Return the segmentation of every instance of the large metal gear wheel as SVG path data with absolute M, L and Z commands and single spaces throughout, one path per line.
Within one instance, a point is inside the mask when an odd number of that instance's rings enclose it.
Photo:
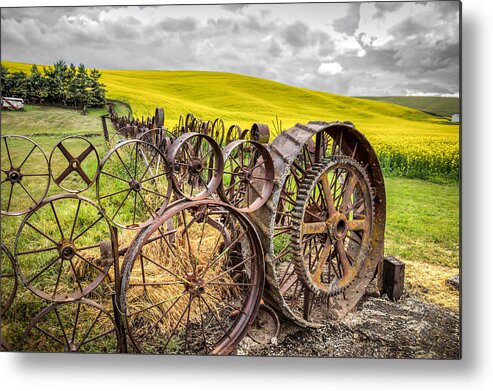
M 383 258 L 383 251 L 385 220 L 385 191 L 382 171 L 375 153 L 368 141 L 350 122 L 311 122 L 305 125 L 300 124 L 280 133 L 267 147 L 273 158 L 275 175 L 273 191 L 268 201 L 250 216 L 255 224 L 265 250 L 266 286 L 264 297 L 270 303 L 284 316 L 303 327 L 318 327 L 333 319 L 339 319 L 345 316 L 360 300 Z M 293 213 L 298 201 L 298 196 L 302 186 L 313 167 L 331 156 L 346 156 L 364 164 L 374 195 L 374 212 L 369 252 L 358 274 L 343 294 L 331 297 L 328 304 L 327 295 L 318 295 L 312 292 L 298 275 L 296 271 L 291 241 L 293 226 Z M 319 311 L 312 312 L 310 308 L 322 305 L 331 306 L 323 313 Z
M 298 194 L 296 205 L 293 211 L 293 228 L 291 232 L 291 246 L 294 259 L 295 269 L 299 279 L 317 296 L 330 297 L 340 294 L 348 288 L 357 276 L 369 252 L 373 213 L 373 199 L 369 179 L 363 167 L 354 159 L 342 155 L 325 158 L 321 163 L 314 164 L 302 184 Z M 320 310 L 326 311 L 327 307 L 325 304 Z M 311 305 L 311 311 L 317 308 Z

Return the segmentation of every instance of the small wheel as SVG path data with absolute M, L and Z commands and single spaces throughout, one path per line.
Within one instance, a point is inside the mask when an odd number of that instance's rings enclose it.
M 14 135 L 2 136 L 0 151 L 2 176 L 1 183 L 1 215 L 17 216 L 26 214 L 37 206 L 45 197 L 49 189 L 50 177 L 48 161 L 45 154 L 39 146 L 27 137 Z
M 186 133 L 176 139 L 169 149 L 167 155 L 168 161 L 172 169 L 173 186 L 176 193 L 191 200 L 203 199 L 213 194 L 219 186 L 221 181 L 224 167 L 224 163 L 220 147 L 212 137 L 197 133 Z
M 95 147 L 89 141 L 82 137 L 78 136 L 70 136 L 65 138 L 55 145 L 50 155 L 49 162 L 50 171 L 54 182 L 62 189 L 71 193 L 78 193 L 87 189 L 95 182 L 98 172 L 99 156 Z
M 192 113 L 188 113 L 185 120 L 185 132 L 188 132 L 193 131 L 192 128 L 195 118 L 193 114 Z
M 135 139 L 139 133 L 139 130 L 137 126 L 131 125 L 127 125 L 118 129 L 117 133 L 124 137 L 126 139 Z
M 225 128 L 224 121 L 220 118 L 216 118 L 212 125 L 212 136 L 218 144 L 218 145 L 222 146 L 224 140 L 225 132 Z
M 274 168 L 271 156 L 264 146 L 254 141 L 240 140 L 232 142 L 225 147 L 223 151 L 223 157 L 225 166 L 222 181 L 218 193 L 222 200 L 237 208 L 243 212 L 253 212 L 262 206 L 270 197 L 274 184 Z
M 1 293 L 0 300 L 1 298 L 0 316 L 2 316 L 8 309 L 11 305 L 15 297 L 17 290 L 17 276 L 14 265 L 14 259 L 11 253 L 7 247 L 1 242 L 0 263 L 1 270 L 0 279 L 0 283 Z
M 226 134 L 226 144 L 230 144 L 233 141 L 242 139 L 242 130 L 238 125 L 234 124 L 235 125 L 231 125 Z
M 247 139 L 250 132 L 250 130 L 248 129 L 244 129 L 241 134 L 240 137 L 241 140 L 245 140 Z
M 157 222 L 144 230 L 135 237 L 126 255 L 122 268 L 122 291 L 120 306 L 125 315 L 127 334 L 136 351 L 144 353 L 175 354 L 231 354 L 253 322 L 261 299 L 264 277 L 262 247 L 254 228 L 242 214 L 226 204 L 212 200 L 201 200 L 173 203 Z M 222 230 L 235 231 L 234 238 L 229 244 Z
M 209 120 L 205 122 L 202 122 L 200 130 L 200 133 L 207 135 L 210 135 L 212 128 L 212 121 Z
M 270 307 L 264 304 L 261 304 L 257 312 L 255 320 L 248 334 L 249 337 L 255 342 L 259 344 L 264 345 L 271 343 L 277 339 L 279 335 L 280 331 L 280 322 L 276 312 Z
M 128 140 L 111 149 L 101 162 L 100 169 L 96 184 L 96 192 L 100 207 L 107 218 L 116 226 L 126 229 L 139 229 L 150 224 L 166 207 L 170 198 L 172 189 L 169 183 L 169 168 L 164 156 L 158 148 L 141 140 Z
M 202 123 L 203 123 L 201 118 L 195 117 L 192 123 L 191 127 L 191 131 L 194 132 L 200 133 L 202 128 Z
M 163 128 L 152 128 L 138 135 L 137 139 L 141 140 L 158 148 L 164 155 L 167 149 L 171 144 L 175 137 L 172 133 Z
M 59 302 L 64 302 L 76 300 L 86 295 L 98 286 L 107 274 L 112 263 L 100 264 L 99 246 L 102 241 L 111 240 L 111 233 L 108 224 L 96 204 L 86 198 L 71 194 L 53 196 L 46 199 L 34 210 L 29 213 L 22 221 L 16 236 L 14 255 L 17 273 L 23 284 L 33 293 L 44 300 Z
M 256 141 L 263 144 L 269 143 L 270 137 L 270 131 L 268 125 L 259 123 L 254 123 L 251 129 L 250 134 L 250 139 L 254 141 Z
M 61 352 L 84 353 L 115 353 L 121 351 L 119 345 L 120 335 L 114 320 L 109 311 L 93 301 L 86 299 L 82 299 L 75 302 L 65 303 L 54 303 L 45 308 L 35 316 L 25 331 L 22 338 L 22 350 L 33 352 Z
M 297 204 L 293 212 L 292 246 L 297 275 L 315 295 L 325 297 L 340 294 L 347 288 L 358 274 L 369 252 L 373 212 L 370 185 L 368 177 L 361 165 L 351 157 L 335 156 L 324 159 L 320 164 L 314 165 L 304 181 L 298 194 Z
M 184 133 L 185 131 L 185 121 L 182 115 L 180 115 L 178 122 L 178 123 L 176 126 L 176 127 L 173 132 L 175 136 L 178 136 Z

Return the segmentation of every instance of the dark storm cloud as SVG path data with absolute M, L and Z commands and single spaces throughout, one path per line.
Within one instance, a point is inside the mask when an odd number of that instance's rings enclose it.
M 346 16 L 343 17 L 334 21 L 333 26 L 335 31 L 347 34 L 348 35 L 354 35 L 359 25 L 360 21 L 360 10 L 361 4 L 350 4 L 347 12 Z
M 244 8 L 248 6 L 248 4 L 224 4 L 226 5 L 221 5 L 221 8 L 228 11 L 235 13 L 237 13 L 241 12 Z
M 2 9 L 1 21 L 2 47 L 2 59 L 50 65 L 60 57 L 72 63 L 105 69 L 189 69 L 234 72 L 271 79 L 293 85 L 344 94 L 370 95 L 419 93 L 440 94 L 452 94 L 458 92 L 458 7 L 456 2 L 414 4 L 410 3 L 374 3 L 376 7 L 357 4 L 340 6 L 339 16 L 322 22 L 316 19 L 321 8 L 313 8 L 313 21 L 308 14 L 299 16 L 287 5 L 262 5 L 257 6 L 231 5 L 203 7 L 193 14 L 167 7 L 107 7 Z M 332 3 L 311 7 L 327 7 L 324 14 L 331 15 Z M 384 16 L 392 11 L 392 18 Z M 365 23 L 371 26 L 365 31 Z
M 294 48 L 301 48 L 307 45 L 309 37 L 308 35 L 309 29 L 307 25 L 300 21 L 298 21 L 290 25 L 286 26 L 281 34 L 284 42 L 288 44 Z
M 384 17 L 387 13 L 396 11 L 400 9 L 404 4 L 405 3 L 385 3 L 375 2 L 374 4 L 377 11 L 374 16 L 375 19 L 379 19 Z

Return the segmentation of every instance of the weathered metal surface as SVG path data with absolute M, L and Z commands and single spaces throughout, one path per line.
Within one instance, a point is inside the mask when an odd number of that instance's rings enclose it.
M 1 144 L 0 163 L 2 174 L 2 179 L 1 214 L 8 216 L 18 216 L 26 214 L 42 202 L 48 191 L 50 183 L 50 174 L 48 161 L 44 152 L 37 144 L 25 136 L 15 135 L 6 135 L 2 137 Z
M 83 168 L 86 167 L 98 167 L 99 163 L 99 156 L 97 151 L 93 144 L 83 137 L 77 136 L 69 136 L 57 143 L 50 154 L 49 161 L 49 169 L 54 182 L 61 188 L 70 193 L 79 193 L 91 187 L 95 181 L 98 174 L 97 168 L 92 175 Z M 65 160 L 66 166 L 60 166 L 61 156 Z M 80 150 L 82 145 L 85 147 L 81 153 Z M 76 147 L 76 151 L 72 150 Z M 73 173 L 78 175 L 70 175 Z
M 274 183 L 274 168 L 272 158 L 266 148 L 258 142 L 245 140 L 236 140 L 227 145 L 223 150 L 224 169 L 222 182 L 218 190 L 218 194 L 222 200 L 239 209 L 241 212 L 250 213 L 258 209 L 267 201 L 271 194 Z
M 96 302 L 83 298 L 77 301 L 68 303 L 54 303 L 45 308 L 35 316 L 23 334 L 21 345 L 23 351 L 32 351 L 41 347 L 48 351 L 55 352 L 79 353 L 84 352 L 98 352 L 115 353 L 121 351 L 119 330 L 109 312 Z
M 202 134 L 194 132 L 190 132 L 182 135 L 176 139 L 168 150 L 167 154 L 167 158 L 170 163 L 174 191 L 181 197 L 184 197 L 191 200 L 197 200 L 212 196 L 220 185 L 224 169 L 224 163 L 220 147 L 212 137 Z
M 47 301 L 60 302 L 66 302 L 78 300 L 93 291 L 107 275 L 111 263 L 104 265 L 98 265 L 99 261 L 91 256 L 92 250 L 99 248 L 101 239 L 107 240 L 111 238 L 110 228 L 96 204 L 87 198 L 72 194 L 65 194 L 48 197 L 22 220 L 16 235 L 14 253 L 15 265 L 18 276 L 25 287 L 37 296 Z M 53 224 L 46 224 L 47 215 L 51 217 Z M 56 276 L 54 284 L 52 282 L 54 278 L 53 268 Z M 90 273 L 84 272 L 85 268 L 89 269 Z M 75 213 L 66 213 L 72 209 Z
M 13 302 L 17 291 L 17 284 L 18 286 L 17 275 L 14 263 L 14 258 L 12 254 L 8 248 L 1 242 L 0 255 L 0 264 L 1 268 L 0 277 L 0 286 L 1 290 L 0 295 L 1 302 L 0 311 L 0 317 L 7 311 Z
M 281 326 L 276 311 L 269 306 L 263 303 L 261 303 L 256 315 L 255 320 L 248 334 L 248 337 L 258 344 L 264 345 L 272 343 L 275 343 L 279 335 Z
M 162 152 L 155 146 L 140 140 L 127 140 L 112 148 L 102 160 L 96 182 L 96 194 L 102 212 L 111 223 L 118 227 L 128 229 L 139 229 L 151 224 L 165 209 L 171 197 L 170 170 L 167 162 Z M 131 205 L 132 213 L 121 213 L 125 205 Z
M 386 256 L 383 261 L 383 289 L 381 293 L 385 293 L 391 300 L 395 301 L 399 300 L 403 293 L 404 289 L 404 282 L 405 264 L 392 256 Z
M 270 198 L 264 206 L 250 216 L 255 223 L 266 252 L 266 293 L 284 315 L 303 326 L 316 326 L 333 318 L 342 317 L 358 303 L 374 273 L 376 266 L 383 256 L 383 238 L 385 223 L 385 192 L 383 184 L 383 176 L 376 155 L 365 137 L 350 124 L 337 122 L 332 123 L 315 122 L 305 125 L 298 124 L 294 127 L 283 132 L 268 145 L 274 160 L 275 178 L 274 188 Z M 283 233 L 290 235 L 292 212 L 300 184 L 310 167 L 325 156 L 344 154 L 367 166 L 367 175 L 372 186 L 374 215 L 370 248 L 370 252 L 364 261 L 360 271 L 345 294 L 332 297 L 329 303 L 321 300 L 319 307 L 329 308 L 316 319 L 308 319 L 307 308 L 320 298 L 312 294 L 298 279 L 293 263 L 289 261 L 292 252 L 289 246 L 274 248 L 274 237 Z M 288 297 L 295 300 L 296 305 L 285 300 L 289 289 L 293 290 Z
M 179 201 L 170 205 L 163 215 L 151 226 L 143 230 L 135 237 L 126 254 L 122 269 L 122 292 L 119 305 L 125 316 L 127 334 L 135 350 L 142 353 L 221 354 L 230 354 L 248 331 L 254 320 L 262 296 L 264 276 L 263 251 L 255 229 L 244 215 L 228 205 L 214 200 L 207 199 L 192 201 Z M 165 300 L 166 304 L 161 313 L 157 315 L 152 312 Z M 157 267 L 162 270 L 163 278 L 157 280 L 153 271 Z M 174 310 L 173 317 L 178 321 L 169 323 L 165 316 Z M 213 241 L 206 241 L 204 235 L 212 235 Z M 225 232 L 232 240 L 228 245 Z M 154 288 L 152 295 L 146 292 Z M 192 232 L 198 233 L 199 237 L 193 236 Z M 156 248 L 164 249 L 156 253 Z M 210 224 L 211 219 L 215 221 L 214 225 Z
M 270 138 L 270 131 L 268 125 L 259 123 L 254 123 L 251 128 L 250 135 L 251 140 L 257 141 L 257 142 L 265 144 L 269 142 Z

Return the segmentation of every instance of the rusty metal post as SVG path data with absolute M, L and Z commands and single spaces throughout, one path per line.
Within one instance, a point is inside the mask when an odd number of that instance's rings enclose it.
M 394 301 L 399 300 L 402 295 L 404 288 L 404 276 L 405 264 L 392 256 L 386 256 L 383 261 L 383 281 L 381 293 L 386 293 L 389 298 Z
M 109 135 L 106 122 L 106 115 L 102 115 L 101 118 L 103 130 L 103 134 L 106 142 L 109 142 Z
M 119 330 L 119 338 L 118 345 L 123 353 L 127 353 L 128 352 L 124 326 L 121 311 L 118 305 L 118 301 L 121 294 L 121 285 L 120 268 L 119 255 L 118 232 L 118 228 L 111 226 L 112 238 L 112 247 L 114 274 L 114 283 L 115 289 L 112 295 L 112 300 L 114 312 L 115 322 L 116 325 Z

